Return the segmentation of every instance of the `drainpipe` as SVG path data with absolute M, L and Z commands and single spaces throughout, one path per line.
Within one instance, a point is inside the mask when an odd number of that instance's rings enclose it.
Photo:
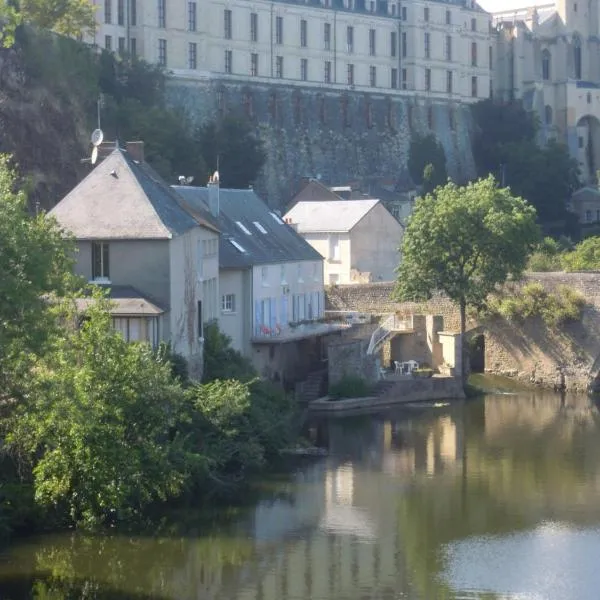
M 334 38 L 333 42 L 334 48 L 333 63 L 334 67 L 334 84 L 337 83 L 337 11 L 334 7 Z
M 271 2 L 270 21 L 270 75 L 272 79 L 274 75 L 273 72 L 273 48 L 274 44 L 273 37 L 274 33 L 273 29 L 274 9 L 274 4 L 275 3 Z

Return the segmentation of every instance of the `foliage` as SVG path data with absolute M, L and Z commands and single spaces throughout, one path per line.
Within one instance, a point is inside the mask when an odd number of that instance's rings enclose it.
M 94 32 L 96 26 L 95 15 L 95 8 L 90 0 L 20 0 L 16 3 L 9 0 L 0 0 L 0 19 L 3 23 L 0 40 L 4 47 L 9 47 L 13 45 L 18 27 L 27 24 L 40 29 L 52 31 L 65 36 L 75 37 L 82 34 Z
M 211 173 L 218 169 L 221 183 L 225 188 L 244 189 L 252 185 L 264 163 L 266 156 L 262 142 L 253 132 L 248 122 L 233 116 L 227 116 L 220 121 L 209 123 L 199 130 L 200 147 L 202 156 Z
M 509 277 L 518 277 L 526 266 L 527 256 L 539 237 L 535 219 L 535 210 L 522 199 L 511 195 L 510 190 L 498 188 L 493 177 L 489 177 L 462 187 L 451 182 L 436 190 L 436 196 L 428 195 L 417 200 L 403 239 L 401 251 L 402 260 L 397 270 L 398 275 L 395 293 L 397 299 L 421 301 L 428 299 L 436 292 L 442 292 L 459 305 L 461 312 L 461 333 L 465 331 L 466 305 L 483 306 L 489 294 Z
M 567 252 L 562 258 L 562 262 L 563 266 L 566 271 L 595 271 L 600 270 L 600 237 L 590 237 L 577 244 L 571 252 Z
M 429 134 L 425 136 L 413 135 L 411 140 L 409 152 L 408 166 L 409 172 L 414 182 L 422 186 L 422 194 L 431 193 L 437 186 L 445 184 L 447 180 L 446 162 L 446 158 L 444 150 L 442 146 L 433 134 Z
M 555 240 L 549 237 L 545 237 L 532 252 L 529 258 L 527 266 L 527 271 L 540 272 L 562 271 L 562 254 L 561 245 Z
M 539 221 L 549 227 L 563 231 L 571 231 L 576 226 L 566 207 L 566 203 L 575 189 L 579 186 L 579 171 L 577 161 L 571 158 L 566 147 L 552 140 L 544 147 L 540 147 L 537 142 L 538 124 L 533 114 L 526 111 L 521 103 L 515 102 L 502 104 L 486 100 L 473 105 L 472 110 L 476 125 L 476 133 L 473 144 L 473 148 L 479 177 L 484 177 L 491 173 L 500 178 L 502 185 L 510 186 L 513 193 L 524 198 L 537 209 Z
M 52 312 L 48 307 L 47 295 L 51 293 L 65 293 L 71 286 L 73 279 L 70 275 L 73 245 L 70 240 L 64 238 L 55 221 L 43 215 L 32 217 L 27 216 L 27 198 L 25 192 L 16 190 L 16 177 L 8 156 L 0 156 L 0 257 L 0 399 L 22 396 L 22 384 L 35 357 L 44 351 L 49 335 L 56 325 Z
M 559 286 L 555 292 L 548 292 L 541 283 L 531 282 L 522 287 L 522 289 L 502 294 L 496 294 L 490 299 L 486 310 L 489 315 L 498 315 L 510 321 L 520 322 L 529 318 L 540 317 L 548 327 L 556 328 L 570 321 L 580 320 L 585 303 L 585 298 L 578 292 L 566 286 Z
M 161 342 L 156 350 L 155 355 L 157 362 L 169 365 L 171 377 L 186 386 L 189 382 L 189 374 L 187 361 L 184 356 L 173 351 L 171 344 L 165 342 Z
M 217 322 L 205 324 L 204 331 L 204 359 L 203 382 L 209 382 L 220 379 L 235 379 L 246 382 L 255 379 L 257 374 L 249 360 L 240 353 L 231 347 L 231 339 L 220 331 Z
M 421 368 L 417 368 L 412 371 L 412 375 L 416 377 L 432 377 L 434 373 L 434 372 L 432 368 L 423 367 Z
M 331 400 L 337 400 L 347 398 L 355 398 L 366 397 L 372 394 L 372 387 L 361 376 L 347 375 L 329 387 L 329 396 Z

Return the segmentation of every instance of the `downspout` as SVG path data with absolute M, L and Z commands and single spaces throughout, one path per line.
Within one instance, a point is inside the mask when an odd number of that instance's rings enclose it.
M 275 3 L 271 2 L 270 21 L 270 77 L 272 78 L 274 77 L 273 70 L 273 48 L 274 44 L 273 37 L 274 33 L 273 28 L 274 8 L 274 4 Z
M 131 0 L 127 0 L 126 3 L 126 51 L 130 56 L 131 50 L 131 46 L 130 42 L 131 34 L 131 29 L 130 14 L 131 8 L 130 4 Z
M 334 84 L 337 83 L 337 10 L 334 8 L 334 46 L 333 65 L 334 63 Z

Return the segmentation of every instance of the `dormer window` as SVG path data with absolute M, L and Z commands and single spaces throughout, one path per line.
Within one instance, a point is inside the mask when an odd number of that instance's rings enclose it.
M 94 241 L 96 242 L 92 242 L 92 280 L 99 282 L 110 282 L 109 257 L 109 246 L 108 242 Z

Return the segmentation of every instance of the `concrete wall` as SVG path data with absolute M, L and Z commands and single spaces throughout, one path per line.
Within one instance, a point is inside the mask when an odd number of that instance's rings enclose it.
M 554 291 L 560 286 L 566 286 L 580 292 L 588 302 L 580 322 L 567 324 L 556 331 L 549 330 L 540 320 L 532 319 L 520 324 L 511 323 L 501 319 L 488 320 L 481 323 L 470 319 L 468 325 L 469 334 L 483 333 L 485 338 L 485 368 L 487 372 L 511 376 L 523 381 L 549 387 L 563 382 L 569 390 L 582 390 L 595 381 L 600 369 L 600 273 L 536 273 L 526 275 L 522 283 L 534 281 L 540 282 L 549 290 Z M 392 282 L 375 284 L 336 286 L 327 289 L 328 310 L 351 310 L 382 315 L 396 312 L 401 315 L 420 314 L 440 315 L 444 317 L 444 328 L 447 333 L 457 332 L 459 328 L 459 316 L 457 307 L 444 297 L 438 296 L 423 304 L 394 302 L 390 297 L 395 286 Z M 392 341 L 391 355 L 395 352 L 393 344 L 403 344 L 402 336 L 398 335 Z M 396 351 L 402 355 L 404 348 L 397 346 Z
M 222 269 L 219 274 L 219 285 L 221 298 L 230 294 L 234 296 L 234 311 L 220 311 L 219 322 L 220 330 L 231 339 L 231 347 L 247 355 L 251 333 L 252 313 L 251 290 L 251 286 L 244 286 L 246 270 Z
M 395 276 L 395 270 L 400 260 L 400 254 L 398 250 L 403 236 L 403 227 L 380 202 L 360 220 L 351 232 L 350 262 L 352 267 L 361 273 L 370 274 L 371 281 L 386 281 L 393 280 Z

